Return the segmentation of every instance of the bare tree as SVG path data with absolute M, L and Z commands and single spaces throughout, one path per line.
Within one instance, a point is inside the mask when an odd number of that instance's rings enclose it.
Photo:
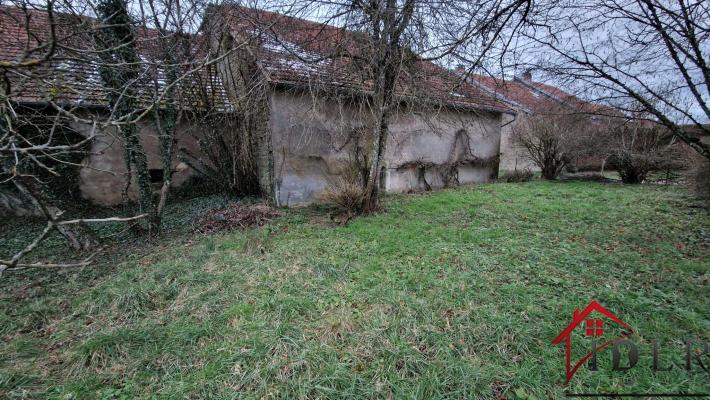
M 179 123 L 191 117 L 193 122 L 197 119 L 206 120 L 207 116 L 216 114 L 213 109 L 216 105 L 208 88 L 214 88 L 214 82 L 210 81 L 210 67 L 215 61 L 207 51 L 204 36 L 193 31 L 199 28 L 204 14 L 204 3 L 200 1 L 153 0 L 137 3 L 137 15 L 130 15 L 128 5 L 122 0 L 98 1 L 96 9 L 101 19 L 101 35 L 96 36 L 97 53 L 103 58 L 101 70 L 105 88 L 108 92 L 113 115 L 120 126 L 126 148 L 126 164 L 129 174 L 126 191 L 132 182 L 131 175 L 135 175 L 138 188 L 141 210 L 149 215 L 147 230 L 150 235 L 159 235 L 161 216 L 167 202 L 172 180 L 173 169 L 172 164 L 177 152 L 177 128 Z M 159 150 L 162 163 L 162 185 L 156 202 L 151 183 L 145 153 L 138 134 L 137 125 L 141 118 L 152 119 L 158 133 Z
M 676 157 L 673 153 L 674 145 L 674 139 L 665 126 L 659 124 L 647 122 L 638 122 L 639 117 L 624 122 L 611 127 L 607 135 L 607 139 L 603 147 L 603 155 L 617 171 L 624 183 L 642 183 L 646 178 L 649 172 L 680 167 L 678 161 L 674 162 Z
M 214 106 L 204 89 L 214 82 L 201 82 L 205 74 L 191 73 L 185 79 L 182 75 L 209 59 L 209 54 L 205 53 L 205 41 L 203 36 L 194 32 L 202 22 L 205 4 L 201 1 L 150 0 L 146 2 L 139 2 L 140 16 L 136 29 L 142 29 L 146 26 L 151 26 L 157 37 L 150 37 L 147 45 L 151 48 L 148 61 L 153 69 L 152 80 L 153 98 L 159 105 L 153 109 L 153 116 L 158 134 L 160 155 L 163 168 L 163 179 L 154 214 L 154 221 L 159 225 L 162 213 L 167 202 L 172 181 L 173 169 L 172 165 L 177 153 L 177 125 L 185 120 L 185 111 L 195 111 L 203 115 L 212 113 Z M 198 110 L 194 106 L 199 103 L 204 106 Z M 209 71 L 206 78 L 210 78 Z
M 360 76 L 360 86 L 367 95 L 359 100 L 367 103 L 371 115 L 370 132 L 366 139 L 364 157 L 367 163 L 364 179 L 365 193 L 361 210 L 366 213 L 379 209 L 379 187 L 380 171 L 388 140 L 390 122 L 405 103 L 409 106 L 440 108 L 445 100 L 440 93 L 426 93 L 421 83 L 446 74 L 426 62 L 451 63 L 468 63 L 470 72 L 481 65 L 483 59 L 492 54 L 492 49 L 498 42 L 505 27 L 514 29 L 528 17 L 532 3 L 524 0 L 465 1 L 461 0 L 426 1 L 412 0 L 374 0 L 336 1 L 302 0 L 287 3 L 276 0 L 259 3 L 263 7 L 273 9 L 291 16 L 310 17 L 338 27 L 349 34 L 332 34 L 340 43 L 331 47 L 334 53 L 326 56 L 338 60 L 341 67 L 354 69 Z M 303 63 L 317 64 L 323 61 L 322 56 L 312 59 L 300 58 Z M 456 85 L 451 85 L 445 96 L 456 90 Z
M 52 82 L 52 63 L 72 57 L 66 50 L 83 26 L 80 19 L 71 14 L 57 13 L 53 0 L 38 7 L 28 2 L 19 2 L 0 8 L 0 15 L 4 26 L 20 26 L 19 34 L 5 36 L 2 41 L 3 52 L 0 68 L 2 87 L 0 91 L 0 193 L 0 206 L 5 214 L 41 218 L 48 222 L 44 231 L 21 251 L 8 260 L 0 260 L 0 270 L 21 268 L 29 266 L 50 266 L 54 265 L 22 264 L 21 259 L 35 248 L 54 230 L 60 232 L 75 249 L 86 250 L 95 247 L 96 240 L 81 220 L 62 220 L 63 211 L 55 205 L 51 191 L 45 190 L 44 184 L 47 177 L 61 177 L 62 167 L 73 164 L 74 155 L 85 153 L 87 144 L 93 139 L 95 129 L 85 137 L 78 136 L 69 128 L 69 124 L 80 119 L 71 107 L 59 106 L 58 99 L 51 97 L 33 107 L 25 107 L 16 99 L 28 96 L 27 87 L 36 89 Z M 37 24 L 46 28 L 37 31 Z M 69 33 L 68 26 L 77 28 Z
M 548 1 L 538 4 L 547 18 L 524 32 L 522 52 L 536 53 L 537 57 L 531 66 L 543 69 L 570 87 L 578 88 L 586 97 L 605 101 L 621 111 L 634 112 L 637 104 L 643 105 L 646 118 L 663 125 L 674 135 L 706 158 L 710 158 L 710 147 L 694 136 L 688 134 L 682 125 L 689 124 L 704 134 L 710 133 L 704 122 L 710 119 L 710 69 L 708 62 L 710 7 L 707 1 L 680 0 L 675 2 L 652 0 L 619 1 L 615 0 L 586 0 L 577 2 Z
M 29 267 L 55 267 L 88 265 L 94 254 L 79 262 L 55 263 L 23 262 L 24 258 L 41 244 L 53 230 L 60 231 L 74 248 L 86 250 L 99 244 L 85 224 L 112 221 L 139 221 L 149 216 L 151 232 L 157 234 L 160 212 L 166 201 L 170 175 L 167 167 L 159 202 L 156 206 L 147 175 L 147 165 L 136 124 L 145 117 L 155 116 L 164 146 L 164 164 L 169 167 L 174 153 L 175 127 L 181 113 L 200 83 L 192 77 L 216 61 L 193 51 L 190 39 L 194 38 L 196 11 L 200 6 L 198 2 L 183 3 L 182 7 L 163 5 L 152 7 L 150 12 L 161 17 L 152 19 L 155 24 L 162 23 L 162 29 L 151 29 L 146 26 L 146 13 L 136 20 L 130 16 L 124 1 L 113 1 L 60 3 L 51 0 L 41 3 L 18 0 L 0 8 L 1 27 L 13 27 L 12 31 L 0 38 L 0 70 L 2 85 L 0 103 L 0 214 L 40 218 L 47 222 L 46 228 L 21 251 L 6 260 L 0 259 L 0 270 L 11 270 Z M 100 131 L 109 134 L 114 127 L 123 133 L 127 162 L 139 172 L 138 177 L 141 199 L 141 211 L 135 216 L 125 217 L 65 219 L 52 194 L 56 182 L 71 180 L 66 167 L 78 168 L 82 159 L 90 155 L 89 147 Z M 153 47 L 162 49 L 163 53 L 153 51 L 154 57 L 147 58 L 138 54 L 146 42 L 137 38 L 136 31 L 145 36 L 152 34 Z M 87 111 L 84 104 L 105 106 L 108 98 L 109 113 Z M 76 125 L 87 127 L 81 134 L 73 130 Z M 90 16 L 97 14 L 104 17 L 98 20 Z M 156 84 L 149 91 L 151 79 Z M 158 71 L 158 66 L 168 68 Z
M 122 122 L 120 127 L 125 149 L 125 161 L 128 174 L 126 193 L 131 182 L 132 171 L 136 175 L 140 198 L 141 212 L 149 214 L 148 223 L 148 234 L 156 234 L 159 228 L 159 222 L 154 200 L 148 168 L 148 163 L 139 134 L 139 129 L 131 117 L 138 112 L 140 98 L 137 86 L 141 73 L 141 62 L 136 47 L 136 41 L 132 22 L 128 12 L 127 5 L 123 0 L 100 0 L 96 7 L 99 23 L 98 33 L 95 37 L 97 44 L 97 51 L 101 59 L 100 74 L 108 94 L 108 99 L 114 118 Z

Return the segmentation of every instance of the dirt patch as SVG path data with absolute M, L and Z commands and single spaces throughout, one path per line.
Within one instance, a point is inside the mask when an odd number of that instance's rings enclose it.
M 229 231 L 257 226 L 262 226 L 282 215 L 278 210 L 265 204 L 232 204 L 225 208 L 210 211 L 201 216 L 194 224 L 194 230 L 201 233 L 213 233 L 223 231 Z

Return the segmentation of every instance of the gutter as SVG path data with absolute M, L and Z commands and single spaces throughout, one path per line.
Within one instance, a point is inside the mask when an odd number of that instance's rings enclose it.
M 504 127 L 509 125 L 516 121 L 518 116 L 517 114 L 513 114 L 513 119 L 510 121 L 502 125 L 501 124 L 501 128 L 505 128 Z

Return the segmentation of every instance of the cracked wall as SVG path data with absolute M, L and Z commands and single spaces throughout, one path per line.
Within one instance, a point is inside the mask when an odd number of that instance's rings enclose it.
M 400 193 L 434 189 L 454 185 L 445 178 L 453 168 L 456 184 L 469 184 L 486 182 L 497 176 L 500 139 L 501 114 L 495 113 L 440 109 L 436 110 L 402 110 L 392 119 L 383 168 L 383 187 L 386 192 Z M 353 162 L 353 153 L 362 140 L 358 133 L 366 130 L 369 123 L 367 110 L 359 109 L 357 104 L 315 97 L 308 93 L 273 90 L 270 97 L 272 144 L 274 159 L 275 200 L 279 206 L 298 206 L 314 202 L 330 181 Z

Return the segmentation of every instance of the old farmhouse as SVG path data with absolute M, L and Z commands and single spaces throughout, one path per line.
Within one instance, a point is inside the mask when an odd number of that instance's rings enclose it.
M 368 99 L 371 85 L 366 68 L 367 51 L 359 34 L 328 25 L 237 6 L 220 6 L 208 10 L 195 53 L 218 60 L 179 84 L 184 117 L 178 128 L 177 146 L 198 158 L 204 150 L 200 142 L 208 135 L 223 134 L 238 135 L 248 148 L 249 164 L 262 195 L 278 206 L 296 206 L 318 201 L 319 195 L 337 178 L 359 172 L 367 162 L 365 153 L 373 119 Z M 463 81 L 458 74 L 430 62 L 416 60 L 402 67 L 396 91 L 399 104 L 392 120 L 379 184 L 385 192 L 407 192 L 489 181 L 497 176 L 502 151 L 504 168 L 524 163 L 520 154 L 510 151 L 505 133 L 516 113 L 529 112 L 543 100 L 558 102 L 554 95 L 520 80 L 500 85 L 481 76 Z M 56 106 L 70 108 L 74 114 L 88 117 L 72 121 L 72 129 L 92 138 L 90 151 L 82 162 L 78 185 L 82 197 L 101 205 L 118 205 L 126 194 L 135 199 L 135 185 L 129 185 L 122 141 L 115 128 L 94 126 L 86 122 L 89 116 L 106 116 L 109 111 L 97 67 L 68 57 L 52 64 L 51 79 L 33 81 L 14 76 L 13 101 L 29 112 L 42 112 Z M 42 35 L 28 35 L 12 17 L 13 11 L 6 7 L 0 20 L 2 59 L 11 60 L 21 53 L 28 40 L 41 40 Z M 158 154 L 158 136 L 155 123 L 148 112 L 137 124 L 155 183 L 161 181 L 163 164 Z M 209 112 L 235 116 L 236 123 L 207 128 L 188 116 L 204 112 L 205 101 L 194 99 L 197 94 L 211 98 Z M 144 28 L 137 33 L 137 49 L 149 66 L 157 45 L 154 32 Z M 178 187 L 198 172 L 194 165 L 177 157 L 171 163 L 174 175 L 172 185 Z M 30 31 L 47 32 L 49 22 L 43 12 L 31 13 Z M 145 71 L 145 87 L 164 85 L 161 68 Z M 91 18 L 61 22 L 68 26 L 96 23 Z
M 230 54 L 220 68 L 222 80 L 238 107 L 248 104 L 242 113 L 260 113 L 254 117 L 257 134 L 259 180 L 264 193 L 269 193 L 276 204 L 287 206 L 303 204 L 315 201 L 333 178 L 363 166 L 363 153 L 371 126 L 372 112 L 367 105 L 370 81 L 360 60 L 366 56 L 357 34 L 330 26 L 273 13 L 234 7 L 221 7 L 208 16 L 211 41 L 220 54 Z M 497 175 L 502 114 L 513 110 L 475 86 L 461 81 L 455 74 L 430 62 L 417 61 L 403 68 L 397 90 L 401 103 L 391 124 L 384 164 L 380 172 L 380 185 L 386 192 L 405 192 L 487 181 Z

